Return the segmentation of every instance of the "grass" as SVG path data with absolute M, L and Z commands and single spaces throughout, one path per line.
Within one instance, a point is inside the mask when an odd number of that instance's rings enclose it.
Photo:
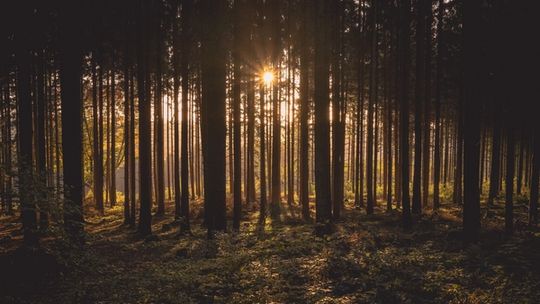
M 484 219 L 481 240 L 478 244 L 464 247 L 460 239 L 460 210 L 454 206 L 445 205 L 443 210 L 436 214 L 428 213 L 415 219 L 414 230 L 407 234 L 400 230 L 400 212 L 385 213 L 379 209 L 375 215 L 369 216 L 358 210 L 349 210 L 336 225 L 334 234 L 318 238 L 314 233 L 314 226 L 287 217 L 281 223 L 269 223 L 262 230 L 257 225 L 257 212 L 246 215 L 240 233 L 218 234 L 214 240 L 206 240 L 206 232 L 196 220 L 191 235 L 179 235 L 171 217 L 155 219 L 153 227 L 156 238 L 147 239 L 139 238 L 130 228 L 122 226 L 121 209 L 108 210 L 106 220 L 88 219 L 88 245 L 82 250 L 69 250 L 64 243 L 52 240 L 44 245 L 59 263 L 57 274 L 31 287 L 24 281 L 18 283 L 9 281 L 13 274 L 3 273 L 11 289 L 0 292 L 0 303 L 508 303 L 536 303 L 540 293 L 540 236 L 536 230 L 518 225 L 516 234 L 511 238 L 495 228 L 502 227 L 501 207 L 495 209 L 494 215 Z M 8 256 L 12 249 L 7 249 L 4 257 Z M 523 216 L 517 207 L 518 219 Z M 15 237 L 10 244 L 18 242 Z

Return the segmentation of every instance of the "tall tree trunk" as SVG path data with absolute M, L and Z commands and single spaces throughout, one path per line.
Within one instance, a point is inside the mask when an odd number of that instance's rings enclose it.
M 181 210 L 180 214 L 182 218 L 181 225 L 181 230 L 186 231 L 190 231 L 190 219 L 189 215 L 190 211 L 189 200 L 188 174 L 189 176 L 188 157 L 188 102 L 189 80 L 189 65 L 191 46 L 191 31 L 192 9 L 193 5 L 192 0 L 184 0 L 182 7 L 182 36 L 183 40 L 182 47 L 181 63 L 182 85 L 182 109 L 181 150 L 181 200 L 180 204 Z
M 178 98 L 180 85 L 180 58 L 181 48 L 178 26 L 178 21 L 175 17 L 173 20 L 173 51 L 172 62 L 173 68 L 173 131 L 174 135 L 173 154 L 174 159 L 173 163 L 174 181 L 174 192 L 175 218 L 178 219 L 181 215 L 181 200 L 180 177 L 180 141 L 179 120 L 180 122 L 179 114 L 180 110 Z M 178 7 L 175 7 L 175 16 L 177 13 Z
M 400 61 L 400 81 L 399 86 L 400 114 L 400 155 L 401 177 L 402 218 L 404 229 L 410 229 L 412 225 L 409 192 L 409 100 L 408 96 L 409 78 L 409 59 L 410 19 L 410 0 L 402 0 L 400 10 L 401 28 L 399 48 L 398 52 L 401 52 Z
M 332 67 L 332 158 L 332 166 L 333 170 L 332 177 L 332 192 L 333 214 L 334 219 L 339 219 L 341 215 L 341 211 L 343 207 L 344 175 L 344 152 L 345 140 L 343 114 L 343 108 L 341 76 L 341 57 L 342 51 L 341 46 L 342 44 L 340 32 L 341 32 L 342 5 L 339 1 L 332 9 L 332 16 L 333 20 L 332 29 L 333 42 Z
M 203 115 L 202 122 L 205 127 L 203 134 L 204 164 L 205 194 L 208 235 L 212 236 L 214 230 L 226 230 L 225 185 L 225 155 L 226 123 L 225 119 L 226 111 L 225 104 L 226 54 L 224 44 L 224 35 L 220 33 L 225 23 L 225 18 L 227 3 L 223 0 L 212 1 L 208 0 L 202 0 L 200 4 L 203 13 L 202 20 L 204 25 L 202 37 L 201 61 L 202 67 L 202 75 Z
M 92 87 L 93 131 L 93 162 L 94 166 L 93 170 L 94 184 L 94 189 L 93 189 L 96 208 L 98 211 L 103 210 L 103 169 L 102 156 L 100 152 L 101 139 L 100 132 L 100 125 L 99 123 L 101 114 L 98 102 L 98 82 L 96 66 L 95 52 L 92 57 Z
M 155 128 L 154 133 L 156 148 L 155 146 L 156 185 L 156 199 L 157 209 L 156 214 L 161 215 L 165 213 L 165 186 L 164 177 L 165 173 L 164 169 L 165 164 L 164 143 L 164 129 L 163 106 L 163 81 L 162 77 L 163 61 L 162 56 L 164 56 L 163 51 L 163 38 L 161 20 L 161 13 L 157 13 L 156 28 L 156 49 L 155 62 L 156 66 L 155 79 L 156 82 L 154 100 L 154 106 Z M 158 4 L 157 10 L 162 9 Z
M 433 182 L 434 184 L 433 209 L 438 210 L 440 206 L 440 184 L 441 162 L 441 152 L 440 148 L 441 142 L 441 105 L 443 74 L 443 70 L 442 63 L 443 59 L 442 55 L 444 41 L 443 37 L 444 11 L 444 0 L 438 0 L 437 35 L 437 63 L 436 78 L 435 107 L 435 122 L 434 147 Z
M 242 12 L 244 5 L 243 1 L 236 0 L 234 3 L 234 39 L 233 62 L 234 68 L 233 91 L 233 147 L 234 154 L 233 167 L 234 180 L 233 191 L 233 229 L 239 232 L 240 226 L 242 199 L 241 187 L 242 183 L 241 150 L 241 115 L 240 111 L 241 95 L 241 86 L 242 76 L 240 52 L 243 45 L 243 34 Z
M 46 122 L 45 118 L 46 114 L 46 104 L 47 102 L 45 94 L 45 65 L 44 52 L 42 51 L 38 51 L 37 66 L 35 70 L 37 78 L 37 92 L 36 96 L 37 110 L 35 114 L 36 120 L 35 131 L 37 140 L 36 155 L 36 171 L 39 180 L 40 188 L 46 189 L 47 185 L 47 179 L 46 174 L 47 170 L 46 165 Z M 46 191 L 39 191 L 37 204 L 39 208 L 39 228 L 44 231 L 49 227 L 49 203 Z
M 84 196 L 83 179 L 83 169 L 82 112 L 83 108 L 82 87 L 82 52 L 78 48 L 81 44 L 80 27 L 80 17 L 76 12 L 81 11 L 75 2 L 64 6 L 60 12 L 61 27 L 61 59 L 60 70 L 61 92 L 62 124 L 62 139 L 64 178 L 64 196 L 65 200 L 64 213 L 64 226 L 67 234 L 74 241 L 82 244 L 84 231 L 83 222 L 83 200 Z
M 126 42 L 126 47 L 124 55 L 127 58 L 124 58 L 124 148 L 124 202 L 123 206 L 124 210 L 124 224 L 127 225 L 129 224 L 130 214 L 130 202 L 133 198 L 133 195 L 130 190 L 130 172 L 129 168 L 130 158 L 130 145 L 134 144 L 130 141 L 130 122 L 132 118 L 130 115 L 129 88 L 129 83 L 130 77 L 129 72 L 128 49 Z
M 36 208 L 35 202 L 32 196 L 34 186 L 32 182 L 34 172 L 33 167 L 33 139 L 31 85 L 31 55 L 27 48 L 27 42 L 25 37 L 19 37 L 19 44 L 16 56 L 18 72 L 17 75 L 17 83 L 18 127 L 17 132 L 19 144 L 18 166 L 19 170 L 19 187 L 19 196 L 21 208 L 21 217 L 23 229 L 23 246 L 32 248 L 39 246 L 38 242 Z M 22 25 L 26 28 L 29 25 Z M 25 30 L 21 28 L 21 33 Z
M 264 228 L 266 217 L 267 208 L 266 175 L 266 163 L 265 122 L 265 105 L 266 107 L 265 98 L 265 85 L 263 81 L 260 85 L 260 128 L 259 132 L 260 136 L 260 163 L 259 161 L 260 169 L 260 203 L 259 220 L 259 224 Z
M 424 117 L 423 126 L 424 130 L 423 139 L 423 145 L 422 158 L 423 162 L 422 167 L 422 201 L 424 206 L 428 206 L 430 175 L 430 163 L 431 131 L 431 90 L 432 86 L 431 79 L 431 71 L 432 67 L 431 62 L 432 58 L 431 54 L 432 50 L 432 24 L 433 20 L 432 9 L 432 0 L 425 0 L 425 18 L 426 20 L 424 36 L 425 34 L 425 50 L 424 54 L 425 62 L 425 80 L 424 85 L 425 89 L 424 108 Z
M 425 2 L 428 0 L 417 0 L 416 45 L 416 70 L 415 93 L 414 144 L 415 142 L 414 155 L 414 166 L 413 187 L 412 208 L 412 212 L 416 214 L 420 214 L 422 210 L 421 176 L 422 168 L 422 106 L 425 101 L 425 29 L 426 25 L 425 18 Z
M 300 124 L 299 162 L 300 174 L 300 186 L 299 184 L 300 203 L 302 207 L 302 216 L 305 221 L 310 220 L 309 201 L 309 129 L 308 125 L 309 109 L 309 58 L 307 33 L 308 31 L 307 26 L 309 18 L 308 13 L 309 6 L 307 0 L 302 0 L 302 6 L 303 8 L 301 30 L 302 34 L 301 36 L 302 42 L 300 46 Z
M 112 57 L 113 55 L 111 71 L 110 106 L 111 117 L 110 132 L 110 140 L 111 138 L 110 147 L 110 179 L 109 198 L 110 206 L 112 207 L 116 205 L 116 87 L 115 64 L 115 56 L 113 51 Z
M 280 67 L 281 49 L 280 36 L 281 28 L 280 21 L 281 17 L 280 10 L 279 1 L 273 1 L 268 5 L 271 5 L 270 11 L 269 22 L 272 28 L 271 39 L 273 43 L 271 47 L 271 60 L 274 67 L 272 72 L 276 74 L 276 78 L 273 83 L 272 100 L 273 109 L 272 114 L 272 146 L 271 179 L 271 200 L 270 213 L 273 220 L 279 220 L 281 213 L 281 132 L 281 120 L 280 116 L 281 102 L 279 97 L 280 81 Z
M 329 38 L 329 18 L 328 14 L 330 7 L 330 2 L 327 0 L 318 0 L 316 4 L 316 15 L 315 58 L 315 131 L 315 165 L 316 197 L 316 222 L 325 225 L 331 220 L 332 210 L 330 187 L 330 133 L 329 110 L 329 61 L 330 57 Z
M 506 162 L 505 199 L 505 230 L 507 234 L 512 234 L 514 229 L 513 224 L 513 201 L 514 187 L 515 165 L 516 160 L 515 149 L 515 132 L 514 127 L 512 122 L 510 121 L 507 126 L 506 134 L 507 140 L 507 150 Z
M 481 93 L 478 82 L 482 75 L 479 63 L 482 59 L 481 49 L 478 44 L 478 39 L 482 36 L 480 28 L 481 17 L 481 5 L 482 1 L 476 0 L 470 1 L 463 1 L 463 8 L 464 16 L 463 23 L 464 45 L 463 51 L 464 59 L 463 65 L 464 69 L 463 74 L 464 78 L 463 83 L 464 103 L 464 118 L 463 127 L 457 132 L 464 132 L 464 195 L 463 218 L 464 237 L 466 241 L 477 241 L 480 229 L 480 195 L 479 191 L 480 131 L 480 124 L 479 119 L 481 111 L 480 103 Z M 461 178 L 456 174 L 456 184 Z M 462 167 L 458 160 L 457 167 Z
M 139 110 L 139 156 L 140 192 L 139 196 L 140 202 L 140 208 L 138 232 L 143 235 L 148 235 L 152 232 L 151 228 L 152 184 L 152 154 L 151 131 L 151 106 L 149 90 L 150 83 L 148 67 L 148 55 L 145 43 L 148 37 L 145 27 L 149 24 L 147 15 L 148 5 L 142 0 L 138 4 L 137 41 L 138 45 L 137 50 L 137 88 L 139 100 L 138 108 Z
M 377 1 L 372 1 L 371 20 L 372 20 L 371 27 L 371 60 L 370 64 L 371 68 L 370 75 L 370 93 L 368 105 L 367 136 L 367 141 L 366 146 L 367 152 L 366 154 L 367 160 L 366 160 L 367 198 L 366 210 L 367 214 L 372 214 L 373 212 L 375 202 L 374 191 L 376 187 L 373 180 L 374 176 L 373 160 L 374 146 L 374 133 L 373 128 L 375 107 L 376 97 L 376 79 L 377 35 L 377 31 L 376 27 L 377 23 Z

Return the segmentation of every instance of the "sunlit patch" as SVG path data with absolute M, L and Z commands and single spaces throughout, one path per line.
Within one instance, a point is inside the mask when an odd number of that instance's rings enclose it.
M 274 76 L 272 72 L 270 71 L 265 71 L 262 78 L 265 84 L 267 85 L 271 85 L 274 79 Z

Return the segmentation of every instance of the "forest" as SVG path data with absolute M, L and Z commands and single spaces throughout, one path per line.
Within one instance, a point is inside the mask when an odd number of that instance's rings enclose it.
M 536 303 L 540 295 L 540 229 L 538 222 L 540 164 L 539 77 L 538 23 L 534 1 L 482 0 L 29 0 L 0 3 L 0 303 Z

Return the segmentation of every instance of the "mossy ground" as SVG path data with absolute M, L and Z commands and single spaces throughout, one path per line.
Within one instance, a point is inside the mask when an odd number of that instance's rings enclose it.
M 323 237 L 315 236 L 314 225 L 289 218 L 279 223 L 269 221 L 263 230 L 257 224 L 256 211 L 245 218 L 240 233 L 217 234 L 214 240 L 208 240 L 199 220 L 193 222 L 191 235 L 179 235 L 177 225 L 167 216 L 155 219 L 153 227 L 155 238 L 141 238 L 130 228 L 122 225 L 121 208 L 110 210 L 103 219 L 89 218 L 86 228 L 88 232 L 87 244 L 83 250 L 70 250 L 64 243 L 53 241 L 44 244 L 48 251 L 57 257 L 60 265 L 58 274 L 31 286 L 18 286 L 10 280 L 11 288 L 0 293 L 0 303 L 511 303 L 537 303 L 540 298 L 540 235 L 535 230 L 519 224 L 519 207 L 517 230 L 513 237 L 508 236 L 495 228 L 502 227 L 501 208 L 495 208 L 489 218 L 484 219 L 481 240 L 478 244 L 466 246 L 461 243 L 459 211 L 455 206 L 446 205 L 437 215 L 429 212 L 415 220 L 414 230 L 404 233 L 400 226 L 400 212 L 387 213 L 378 209 L 375 215 L 367 216 L 363 211 L 349 209 L 335 226 L 334 233 Z M 9 280 L 10 274 L 5 272 L 1 275 Z

